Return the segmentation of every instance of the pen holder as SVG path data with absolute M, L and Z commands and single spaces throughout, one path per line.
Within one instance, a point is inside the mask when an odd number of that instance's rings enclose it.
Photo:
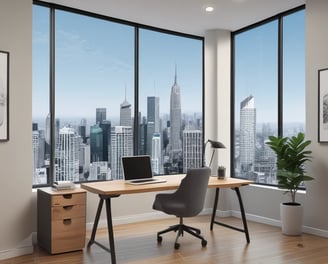
M 224 179 L 225 177 L 226 168 L 221 166 L 219 166 L 218 169 L 218 179 Z

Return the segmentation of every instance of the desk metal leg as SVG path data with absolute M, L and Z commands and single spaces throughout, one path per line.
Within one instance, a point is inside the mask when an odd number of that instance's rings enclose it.
M 219 196 L 219 188 L 216 188 L 215 198 L 214 203 L 212 214 L 210 228 L 210 230 L 213 230 L 213 225 L 215 221 L 215 219 L 217 207 Z
M 234 189 L 237 195 L 239 202 L 241 214 L 244 228 L 243 232 L 245 233 L 247 243 L 250 243 L 249 233 L 247 223 L 246 216 L 242 200 L 240 192 L 238 187 L 234 188 Z
M 213 228 L 213 224 L 217 224 L 225 227 L 233 229 L 237 231 L 245 233 L 247 243 L 250 243 L 249 232 L 248 230 L 246 216 L 242 200 L 240 192 L 238 187 L 232 189 L 235 191 L 238 198 L 240 208 L 242 219 L 243 225 L 243 229 L 233 226 L 215 220 L 215 218 L 217 207 L 219 196 L 219 188 L 216 189 L 216 191 L 214 203 L 211 220 L 210 229 L 211 231 Z
M 111 199 L 107 197 L 106 202 L 107 222 L 108 230 L 109 243 L 110 247 L 111 259 L 112 264 L 116 264 L 116 257 L 114 241 L 113 227 L 112 223 L 111 206 Z
M 120 196 L 119 195 L 113 196 L 107 196 L 99 195 L 100 200 L 99 201 L 98 207 L 94 223 L 90 240 L 88 243 L 88 247 L 89 247 L 94 243 L 96 244 L 103 249 L 107 251 L 111 254 L 111 262 L 112 264 L 116 264 L 116 257 L 114 241 L 113 226 L 112 222 L 111 205 L 111 198 L 116 197 Z M 107 227 L 108 228 L 109 248 L 108 248 L 95 240 L 96 233 L 99 221 L 100 216 L 102 209 L 104 201 L 106 202 Z
M 91 237 L 89 241 L 87 246 L 90 247 L 95 241 L 95 237 L 97 229 L 100 216 L 103 204 L 104 199 L 100 198 L 98 205 L 98 207 L 96 215 L 93 226 Z

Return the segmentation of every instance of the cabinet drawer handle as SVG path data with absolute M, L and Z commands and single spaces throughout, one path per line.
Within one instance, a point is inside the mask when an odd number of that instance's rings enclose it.
M 63 206 L 63 209 L 69 211 L 67 210 L 71 210 L 73 207 L 73 205 L 66 205 L 68 206 Z
M 66 225 L 70 225 L 72 221 L 69 217 L 68 219 L 63 219 L 63 224 Z
M 71 199 L 72 198 L 72 194 L 64 194 L 63 197 L 65 199 Z

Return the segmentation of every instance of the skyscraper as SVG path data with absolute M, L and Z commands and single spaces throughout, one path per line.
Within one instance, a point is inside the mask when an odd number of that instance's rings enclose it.
M 75 181 L 73 182 L 79 181 L 79 143 L 81 138 L 75 132 L 73 128 L 69 127 L 64 127 L 59 130 L 59 136 L 56 151 L 57 166 L 56 169 L 56 180 L 62 180 Z
M 39 131 L 38 128 L 38 124 L 33 122 L 32 133 L 33 158 L 34 169 L 42 167 L 44 164 L 44 148 L 45 142 L 44 135 L 44 131 Z
M 145 155 L 147 151 L 147 124 L 146 117 L 142 117 L 141 119 L 141 114 L 139 111 L 139 117 L 138 136 L 139 138 L 138 143 L 139 141 L 138 148 L 138 154 L 141 155 Z
M 36 169 L 40 167 L 39 164 L 39 157 L 40 145 L 39 134 L 38 130 L 33 130 L 32 133 L 32 138 L 33 156 L 33 167 L 34 173 L 33 175 L 35 175 Z M 36 179 L 33 179 L 33 183 L 35 180 Z M 44 162 L 44 157 L 43 160 Z M 35 178 L 34 176 L 32 177 Z
M 100 124 L 103 120 L 106 120 L 106 108 L 96 108 L 96 124 Z
M 110 147 L 111 129 L 111 121 L 107 120 L 103 120 L 100 124 L 101 130 L 102 128 L 103 140 L 103 161 L 105 161 L 109 162 L 111 153 L 110 152 Z
M 99 124 L 95 125 L 90 127 L 90 146 L 91 158 L 91 162 L 100 161 L 104 161 L 103 152 L 103 132 L 102 128 L 99 127 Z
M 160 132 L 160 128 L 159 107 L 159 97 L 152 96 L 148 96 L 147 99 L 147 140 L 146 138 L 147 144 L 146 153 L 151 156 L 152 150 L 152 140 L 154 133 L 158 133 Z
M 202 131 L 200 130 L 191 130 L 187 129 L 183 131 L 183 172 L 186 173 L 189 168 L 197 168 L 202 167 L 202 158 L 203 142 Z
M 159 107 L 159 97 L 152 96 L 148 96 L 147 99 L 147 121 L 149 122 L 153 122 L 154 124 L 154 132 L 159 132 L 160 130 L 160 126 Z
M 83 143 L 86 143 L 87 138 L 86 133 L 87 120 L 84 118 L 82 118 L 80 124 L 78 128 L 78 132 L 82 139 Z
M 254 98 L 251 94 L 250 96 L 246 98 L 241 102 L 240 107 L 240 171 L 242 176 L 250 177 L 250 173 L 254 170 L 255 156 L 256 127 L 256 110 L 255 105 Z
M 161 146 L 161 137 L 160 133 L 154 133 L 152 139 L 152 151 L 151 153 L 152 169 L 155 175 L 156 174 L 160 174 L 161 172 L 162 163 Z
M 111 176 L 113 180 L 120 179 L 124 178 L 123 177 L 121 159 L 124 156 L 132 156 L 133 154 L 133 138 L 132 127 L 130 126 L 116 126 L 111 128 L 111 154 L 112 152 L 111 159 Z
M 90 166 L 90 179 L 88 180 L 110 180 L 110 170 L 108 167 L 108 162 L 104 161 L 100 161 L 96 162 L 93 162 Z
M 171 160 L 173 161 L 178 159 L 181 154 L 182 150 L 181 137 L 182 136 L 181 129 L 181 106 L 180 91 L 180 87 L 177 82 L 177 70 L 175 70 L 175 76 L 174 83 L 171 89 L 170 104 L 170 136 L 171 156 Z
M 131 109 L 131 104 L 125 99 L 120 105 L 120 126 L 132 126 Z
M 89 174 L 90 166 L 90 145 L 84 143 L 82 137 L 81 138 L 79 146 L 79 168 L 80 180 L 92 180 Z

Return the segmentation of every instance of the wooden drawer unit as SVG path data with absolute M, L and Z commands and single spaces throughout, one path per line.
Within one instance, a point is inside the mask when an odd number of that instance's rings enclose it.
M 52 254 L 74 251 L 83 249 L 85 245 L 86 219 L 86 191 L 81 189 L 68 190 L 62 191 L 57 191 L 51 188 L 40 188 L 37 192 L 37 232 L 38 244 Z

